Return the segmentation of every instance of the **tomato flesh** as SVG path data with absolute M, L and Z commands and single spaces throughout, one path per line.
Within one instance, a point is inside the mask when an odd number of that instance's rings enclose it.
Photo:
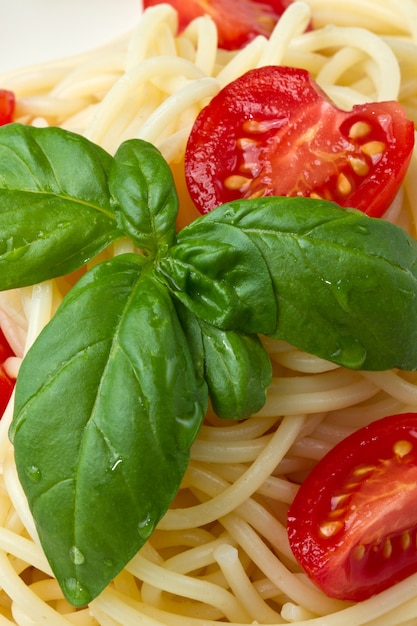
M 242 198 L 252 198 L 266 195 L 319 197 L 337 202 L 340 206 L 356 208 L 372 216 L 381 216 L 392 202 L 404 177 L 411 158 L 414 141 L 414 125 L 406 117 L 404 109 L 396 102 L 382 102 L 355 106 L 351 112 L 342 111 L 333 104 L 305 70 L 287 67 L 269 66 L 251 70 L 224 88 L 200 113 L 195 122 L 188 141 L 185 160 L 186 181 L 191 196 L 200 212 L 205 213 L 226 202 Z
M 6 359 L 14 355 L 14 354 L 1 329 L 0 330 L 0 419 L 3 414 L 11 397 L 15 384 L 15 380 L 8 376 L 4 368 L 4 363 Z
M 179 30 L 182 31 L 193 19 L 207 14 L 215 21 L 218 31 L 218 47 L 231 50 L 238 49 L 246 45 L 258 35 L 269 37 L 279 18 L 285 10 L 294 0 L 268 0 L 264 2 L 260 0 L 169 0 L 168 4 L 174 7 L 178 13 L 179 23 Z M 161 0 L 143 0 L 144 9 L 162 3 Z
M 15 97 L 13 92 L 4 89 L 0 89 L 0 126 L 9 123 L 13 121 L 13 116 L 15 108 Z
M 417 413 L 406 413 L 383 418 L 356 432 L 334 447 L 315 467 L 301 486 L 288 512 L 288 532 L 291 548 L 298 562 L 310 577 L 328 596 L 349 601 L 362 601 L 417 572 Z

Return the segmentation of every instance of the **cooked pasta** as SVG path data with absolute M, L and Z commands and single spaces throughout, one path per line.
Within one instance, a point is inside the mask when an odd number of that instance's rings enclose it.
M 191 461 L 177 497 L 147 543 L 104 592 L 85 609 L 74 609 L 64 598 L 38 543 L 35 528 L 17 477 L 7 431 L 13 414 L 11 400 L 0 425 L 0 624 L 104 626 L 213 626 L 218 622 L 234 624 L 291 624 L 299 626 L 410 626 L 417 621 L 417 574 L 362 603 L 350 604 L 328 598 L 301 573 L 290 550 L 285 524 L 287 510 L 303 477 L 332 446 L 359 427 L 385 415 L 417 409 L 417 374 L 399 371 L 377 372 L 349 371 L 302 352 L 281 341 L 263 339 L 273 363 L 273 378 L 263 410 L 246 421 L 235 423 L 220 420 L 209 412 L 191 451 Z M 227 52 L 217 48 L 216 28 L 209 17 L 196 19 L 178 36 L 176 12 L 166 4 L 146 11 L 131 33 L 94 51 L 1 75 L 0 85 L 15 92 L 17 100 L 16 121 L 39 126 L 57 125 L 82 134 L 113 153 L 126 138 L 140 137 L 156 145 L 170 164 L 182 201 L 184 224 L 193 216 L 183 180 L 182 167 L 187 136 L 199 111 L 222 87 L 252 68 L 275 63 L 306 68 L 335 103 L 343 108 L 370 101 L 399 100 L 417 125 L 417 0 L 310 0 L 290 4 L 269 40 L 259 36 L 241 51 Z M 17 356 L 5 364 L 14 377 L 22 358 L 71 286 L 71 276 L 0 294 L 1 326 Z M 386 216 L 416 236 L 417 186 L 417 156 L 415 152 L 403 187 Z M 101 255 L 119 254 L 130 245 L 120 241 Z M 311 19 L 315 29 L 305 31 Z

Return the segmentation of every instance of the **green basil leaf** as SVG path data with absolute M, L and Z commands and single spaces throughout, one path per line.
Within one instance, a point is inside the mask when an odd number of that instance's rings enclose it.
M 204 217 L 210 224 L 220 222 L 234 225 L 247 234 L 263 254 L 272 276 L 278 300 L 279 316 L 277 329 L 271 335 L 289 342 L 303 350 L 353 369 L 385 370 L 394 367 L 409 370 L 417 369 L 417 242 L 401 228 L 381 219 L 371 218 L 356 210 L 342 209 L 333 203 L 305 198 L 268 198 L 234 202 L 221 207 Z
M 257 335 L 249 335 L 232 331 L 223 331 L 203 322 L 203 337 L 206 379 L 213 408 L 215 412 L 219 417 L 227 419 L 241 419 L 249 417 L 258 411 L 264 406 L 266 399 L 266 390 L 271 381 L 272 373 L 271 363 L 268 354 Z
M 172 245 L 175 241 L 176 221 L 178 210 L 178 199 L 172 175 L 168 165 L 158 150 L 152 145 L 142 140 L 132 139 L 122 143 L 115 154 L 109 177 L 109 187 L 113 196 L 117 202 L 115 209 L 121 227 L 134 241 L 139 248 L 150 253 L 154 256 L 159 249 Z
M 80 136 L 58 128 L 38 128 L 17 124 L 9 124 L 0 128 L 0 231 L 2 235 L 0 242 L 0 290 L 32 284 L 53 277 L 65 274 L 79 267 L 123 234 L 118 230 L 110 199 L 106 178 L 113 158 L 99 147 Z
M 68 600 L 76 606 L 84 605 L 97 595 L 134 555 L 147 539 L 175 496 L 189 460 L 189 449 L 198 431 L 207 407 L 207 389 L 196 376 L 190 352 L 169 293 L 152 274 L 139 255 L 125 254 L 98 265 L 80 280 L 67 296 L 54 317 L 39 336 L 23 362 L 17 385 L 15 414 L 10 431 L 20 480 L 26 493 L 46 556 Z
M 266 262 L 257 247 L 243 231 L 233 226 L 213 222 L 209 223 L 200 218 L 179 232 L 177 244 L 169 249 L 167 255 L 159 260 L 158 270 L 166 281 L 173 294 L 196 315 L 203 320 L 224 330 L 232 330 L 248 333 L 270 333 L 275 330 L 277 317 L 276 299 L 270 274 Z
M 218 417 L 226 419 L 245 419 L 258 411 L 264 406 L 266 399 L 266 390 L 271 381 L 272 373 L 271 363 L 267 352 L 257 335 L 250 335 L 229 331 L 223 331 L 201 320 L 182 304 L 178 302 L 177 309 L 192 352 L 196 368 L 206 380 L 213 410 Z

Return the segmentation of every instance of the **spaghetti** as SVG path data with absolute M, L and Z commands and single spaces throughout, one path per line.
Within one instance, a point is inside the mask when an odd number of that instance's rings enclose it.
M 243 423 L 224 422 L 209 413 L 191 452 L 191 462 L 176 499 L 145 546 L 105 591 L 86 608 L 77 610 L 65 601 L 37 541 L 35 528 L 16 474 L 8 432 L 12 411 L 11 401 L 0 424 L 0 624 L 104 626 L 213 626 L 217 623 L 244 624 L 294 624 L 298 626 L 411 626 L 417 619 L 417 574 L 376 596 L 354 606 L 328 598 L 302 575 L 290 550 L 285 527 L 286 512 L 303 477 L 330 448 L 355 429 L 385 415 L 417 409 L 417 374 L 399 372 L 352 372 L 302 352 L 281 341 L 265 340 L 275 370 L 264 409 Z M 38 126 L 57 125 L 84 135 L 113 153 L 126 138 L 139 137 L 155 144 L 170 164 L 181 199 L 183 224 L 195 217 L 185 189 L 182 168 L 186 141 L 197 112 L 225 85 L 251 68 L 274 63 L 306 68 L 336 104 L 345 109 L 362 102 L 398 99 L 417 125 L 417 0 L 350 0 L 311 0 L 290 5 L 269 40 L 259 37 L 237 53 L 218 49 L 215 25 L 209 18 L 198 18 L 179 36 L 176 13 L 166 4 L 146 11 L 134 31 L 93 52 L 0 75 L 0 84 L 14 91 L 17 97 L 17 121 Z M 71 276 L 0 295 L 1 325 L 17 356 L 6 364 L 11 374 L 16 375 L 20 361 L 71 285 Z M 416 237 L 417 157 L 415 153 L 400 193 L 385 217 L 400 224 Z M 126 243 L 120 241 L 102 255 L 121 253 Z M 311 18 L 315 30 L 304 32 Z

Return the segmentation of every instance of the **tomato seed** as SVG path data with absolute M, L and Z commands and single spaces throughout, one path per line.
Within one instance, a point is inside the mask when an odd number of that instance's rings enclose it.
M 359 561 L 360 560 L 364 557 L 366 551 L 365 546 L 361 545 L 357 545 L 353 550 L 353 557 L 357 560 Z
M 409 532 L 404 532 L 401 536 L 401 546 L 403 550 L 406 550 L 410 547 L 411 543 L 411 538 Z
M 224 183 L 227 188 L 231 190 L 238 190 L 243 191 L 248 185 L 251 181 L 247 177 L 236 175 L 231 175 L 225 179 Z
M 256 134 L 261 134 L 265 132 L 266 132 L 267 128 L 264 126 L 262 122 L 259 122 L 255 120 L 248 120 L 243 123 L 243 128 L 246 132 Z
M 350 182 L 344 173 L 340 173 L 338 176 L 337 181 L 337 188 L 339 192 L 342 196 L 346 196 L 350 194 L 352 190 L 352 186 Z
M 370 141 L 361 146 L 361 151 L 365 154 L 369 156 L 373 156 L 384 153 L 386 147 L 384 142 L 379 141 Z
M 400 440 L 395 443 L 393 447 L 393 451 L 396 456 L 400 458 L 402 458 L 411 452 L 411 451 L 413 447 L 411 443 L 411 442 L 404 440 Z
M 325 538 L 327 538 L 331 537 L 341 530 L 343 527 L 343 523 L 339 521 L 334 521 L 329 522 L 326 522 L 320 525 L 319 530 L 320 534 Z
M 361 482 L 353 482 L 345 485 L 345 488 L 350 491 L 352 491 L 358 488 L 361 484 Z
M 370 133 L 372 129 L 371 125 L 367 123 L 362 121 L 358 121 L 351 126 L 350 131 L 348 136 L 353 139 L 362 138 L 366 136 Z
M 267 190 L 267 188 L 264 184 L 263 186 L 253 192 L 249 197 L 251 199 L 262 197 L 264 196 Z
M 350 160 L 350 164 L 355 174 L 359 176 L 365 176 L 368 174 L 369 170 L 369 165 L 364 160 L 357 158 L 351 158 Z
M 355 468 L 354 472 L 354 475 L 359 477 L 369 473 L 375 470 L 377 466 L 373 465 L 369 465 L 367 466 L 363 466 Z
M 392 545 L 390 539 L 387 539 L 385 542 L 383 549 L 383 555 L 385 558 L 389 558 L 391 556 L 392 552 Z
M 350 496 L 350 494 L 345 493 L 337 495 L 331 498 L 331 504 L 333 509 L 334 509 L 347 500 Z
M 244 174 L 248 174 L 252 177 L 254 178 L 258 176 L 261 172 L 262 168 L 260 166 L 258 162 L 245 162 L 240 165 L 239 170 Z
M 236 140 L 236 143 L 237 147 L 243 151 L 245 151 L 249 149 L 260 145 L 260 143 L 258 140 L 246 137 L 241 137 Z

